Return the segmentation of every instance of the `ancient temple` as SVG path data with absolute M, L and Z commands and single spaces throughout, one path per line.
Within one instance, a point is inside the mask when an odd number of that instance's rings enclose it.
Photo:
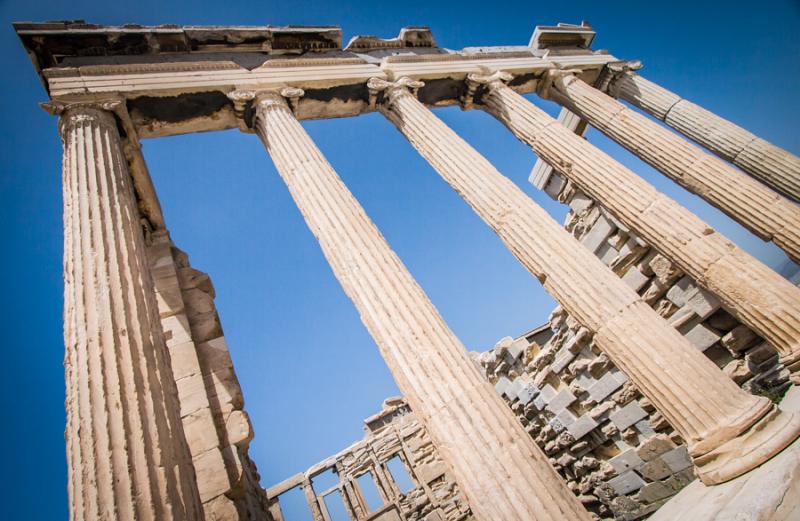
M 72 520 L 282 520 L 281 495 L 301 489 L 314 521 L 334 521 L 330 501 L 339 501 L 349 519 L 390 521 L 658 519 L 796 519 L 800 516 L 800 417 L 789 403 L 800 380 L 800 289 L 582 137 L 590 125 L 798 262 L 800 253 L 800 159 L 638 74 L 642 64 L 591 48 L 595 32 L 587 25 L 537 26 L 528 45 L 440 49 L 427 27 L 406 27 L 392 40 L 360 35 L 344 45 L 339 27 L 101 26 L 78 21 L 14 24 L 50 98 L 42 107 L 57 117 L 63 145 L 66 425 L 70 512 Z M 277 484 L 263 484 L 247 449 L 254 435 L 215 306 L 213 284 L 171 240 L 141 151 L 141 140 L 232 127 L 260 139 L 403 393 L 365 421 L 365 437 L 324 461 Z M 517 337 L 506 337 L 482 354 L 468 352 L 303 128 L 302 119 L 351 117 L 377 111 L 392 123 L 559 303 L 547 323 Z M 436 116 L 434 108 L 453 105 L 489 112 L 539 157 L 530 181 L 571 210 L 562 226 Z M 564 107 L 556 120 L 523 96 L 532 92 Z M 378 506 L 366 499 L 364 478 L 378 491 Z M 335 483 L 323 490 L 317 476 L 331 472 Z

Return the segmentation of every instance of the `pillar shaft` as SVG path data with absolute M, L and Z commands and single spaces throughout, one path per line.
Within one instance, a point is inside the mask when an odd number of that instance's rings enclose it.
M 143 231 L 115 120 L 109 112 L 86 106 L 67 107 L 60 120 L 64 148 L 63 181 L 65 238 L 64 253 L 65 301 L 64 309 L 68 467 L 70 517 L 74 520 L 197 520 L 203 517 L 179 414 L 179 406 L 145 253 Z
M 274 93 L 263 95 L 256 102 L 255 128 L 343 288 L 358 310 L 362 320 L 374 339 L 402 391 L 434 439 L 479 519 L 530 520 L 573 519 L 589 520 L 588 514 L 551 467 L 548 460 L 470 360 L 464 348 L 366 214 L 295 118 L 283 98 Z
M 800 201 L 800 157 L 795 155 L 760 138 L 733 123 L 686 100 L 664 88 L 632 72 L 624 72 L 613 81 L 608 91 L 657 118 L 689 138 L 795 201 Z
M 763 184 L 719 159 L 707 153 L 655 122 L 574 76 L 568 75 L 556 75 L 549 96 L 677 183 L 706 200 L 764 240 L 771 241 L 784 250 L 795 262 L 800 262 L 800 207 Z
M 503 176 L 483 157 L 437 118 L 405 88 L 392 83 L 382 110 L 420 153 L 498 235 L 508 248 L 578 322 L 595 334 L 595 342 L 614 361 L 689 443 L 701 477 L 707 482 L 719 482 L 736 476 L 763 462 L 767 455 L 776 453 L 797 437 L 800 424 L 796 418 L 780 415 L 769 401 L 744 392 L 661 318 L 612 272 L 509 180 Z M 762 433 L 768 431 L 772 437 L 757 457 L 747 453 L 752 442 L 762 443 Z
M 681 268 L 686 273 L 719 298 L 725 308 L 771 343 L 781 355 L 783 362 L 792 369 L 794 382 L 799 381 L 800 357 L 800 290 L 763 264 L 737 247 L 690 212 L 659 192 L 644 180 L 583 139 L 566 129 L 543 111 L 499 81 L 492 81 L 484 90 L 483 101 L 490 112 L 500 120 L 522 141 L 530 145 L 540 159 L 546 161 L 619 220 Z

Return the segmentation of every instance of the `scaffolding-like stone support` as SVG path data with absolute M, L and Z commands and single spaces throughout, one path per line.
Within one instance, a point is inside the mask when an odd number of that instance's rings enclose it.
M 764 240 L 773 242 L 782 249 L 796 262 L 800 262 L 800 207 L 757 180 L 743 173 L 722 160 L 707 153 L 652 120 L 586 83 L 568 72 L 552 71 L 552 88 L 545 94 L 571 111 L 675 182 L 706 200 Z
M 783 363 L 791 370 L 794 383 L 800 381 L 800 289 L 736 246 L 689 211 L 658 191 L 639 176 L 560 124 L 546 113 L 504 84 L 501 76 L 473 76 L 472 81 L 483 82 L 482 100 L 488 111 L 505 124 L 520 140 L 529 145 L 540 158 L 551 165 L 607 211 L 680 267 L 683 271 L 719 298 L 725 308 L 777 348 Z
M 48 109 L 61 115 L 60 126 L 64 149 L 63 173 L 65 302 L 64 307 L 66 388 L 69 511 L 71 520 L 202 520 L 201 506 L 179 412 L 179 404 L 146 257 L 142 226 L 114 115 L 108 111 L 114 104 L 97 105 L 52 103 Z
M 795 440 L 800 430 L 800 418 L 779 412 L 769 400 L 751 395 L 741 390 L 710 361 L 640 299 L 638 295 L 516 186 L 416 99 L 406 86 L 420 87 L 419 83 L 402 79 L 393 83 L 375 79 L 370 81 L 372 90 L 385 90 L 381 111 L 408 139 L 415 148 L 497 234 L 515 256 L 577 321 L 595 335 L 595 343 L 613 360 L 688 442 L 699 476 L 707 483 L 718 483 L 735 477 L 757 466 Z M 520 113 L 510 112 L 511 117 L 518 117 Z
M 620 98 L 655 117 L 689 138 L 795 201 L 800 201 L 800 157 L 793 154 L 757 136 L 725 119 L 630 71 L 623 71 L 609 84 L 609 93 Z
M 588 513 L 555 472 L 547 459 L 493 389 L 481 376 L 462 344 L 444 322 L 436 309 L 296 119 L 285 99 L 299 94 L 285 89 L 281 93 L 271 92 L 260 93 L 255 100 L 254 126 L 343 288 L 358 310 L 362 320 L 374 339 L 402 391 L 428 430 L 446 462 L 452 467 L 458 483 L 467 496 L 477 518 L 527 521 L 534 520 L 589 520 Z

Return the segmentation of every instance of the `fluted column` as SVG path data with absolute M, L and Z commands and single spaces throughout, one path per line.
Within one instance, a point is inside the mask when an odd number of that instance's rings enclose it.
M 632 72 L 626 71 L 615 78 L 609 86 L 609 93 L 626 101 L 650 114 L 725 160 L 729 161 L 749 174 L 796 201 L 800 201 L 800 157 L 770 143 L 725 119 Z
M 63 186 L 65 242 L 64 247 L 64 319 L 66 388 L 69 510 L 72 520 L 197 520 L 202 518 L 199 497 L 179 415 L 179 406 L 147 261 L 140 218 L 114 115 L 108 111 L 113 105 L 66 105 L 50 104 L 50 111 L 61 114 L 60 127 L 64 147 Z
M 570 74 L 555 71 L 551 74 L 552 86 L 546 94 L 677 183 L 706 200 L 764 240 L 773 242 L 785 251 L 795 262 L 800 262 L 800 207 L 757 180 L 743 173 L 722 160 L 707 153 L 650 119 Z
M 792 371 L 792 379 L 797 384 L 800 379 L 800 290 L 762 263 L 740 249 L 689 211 L 658 191 L 634 173 L 583 139 L 571 132 L 533 104 L 504 84 L 501 76 L 471 76 L 474 82 L 483 83 L 482 100 L 488 111 L 500 120 L 522 141 L 528 144 L 540 158 L 551 165 L 620 221 L 634 231 L 657 250 L 677 264 L 683 271 L 719 298 L 725 308 L 771 343 L 781 355 L 782 362 Z
M 471 361 L 463 345 L 448 327 L 432 304 L 296 119 L 283 97 L 275 93 L 262 93 L 256 100 L 254 126 L 343 288 L 358 310 L 362 320 L 376 342 L 403 393 L 432 436 L 442 456 L 451 467 L 477 518 L 484 520 L 589 520 L 588 514 L 552 468 L 547 459 Z M 283 90 L 283 95 L 297 98 L 297 89 Z
M 369 82 L 374 90 L 387 89 L 381 109 L 419 152 L 497 234 L 519 261 L 539 280 L 553 297 L 583 326 L 594 333 L 595 342 L 634 383 L 687 441 L 700 477 L 707 483 L 718 483 L 744 473 L 779 451 L 796 438 L 800 429 L 800 418 L 778 412 L 769 400 L 743 392 L 710 361 L 640 299 L 638 295 L 507 178 L 503 176 L 483 157 L 430 112 L 405 86 L 420 87 L 419 82 L 400 81 L 392 83 L 374 79 Z

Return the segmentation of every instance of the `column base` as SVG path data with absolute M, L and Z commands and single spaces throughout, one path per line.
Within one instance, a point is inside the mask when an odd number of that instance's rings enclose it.
M 710 450 L 704 450 L 707 440 L 694 445 L 689 450 L 695 465 L 698 478 L 706 485 L 716 485 L 733 479 L 757 467 L 787 447 L 800 437 L 800 415 L 781 411 L 765 398 L 766 406 L 764 412 L 751 426 L 733 438 L 726 441 Z

